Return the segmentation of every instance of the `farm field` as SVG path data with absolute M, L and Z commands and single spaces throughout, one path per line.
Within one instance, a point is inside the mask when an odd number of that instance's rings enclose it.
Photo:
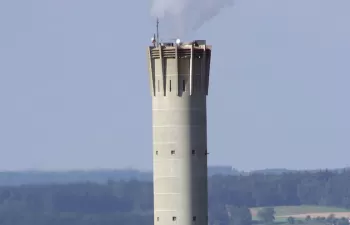
M 284 220 L 289 217 L 293 217 L 295 218 L 302 219 L 307 218 L 305 217 L 309 215 L 311 218 L 322 217 L 327 217 L 331 214 L 334 214 L 335 217 L 339 218 L 343 217 L 350 218 L 350 210 L 348 209 L 333 207 L 315 206 L 311 206 L 304 205 L 300 206 L 282 206 L 274 207 L 276 213 L 275 215 L 276 221 L 279 221 Z M 250 208 L 254 220 L 258 219 L 257 218 L 257 212 L 258 212 L 260 208 Z

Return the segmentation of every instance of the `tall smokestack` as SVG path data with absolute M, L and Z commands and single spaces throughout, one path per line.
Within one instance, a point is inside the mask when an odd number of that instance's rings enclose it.
M 205 40 L 186 43 L 177 40 L 176 43 L 163 43 L 157 46 L 149 46 L 148 51 L 149 75 L 152 100 L 153 142 L 153 166 L 154 198 L 154 225 L 161 225 L 178 224 L 185 225 L 208 225 L 208 195 L 207 172 L 207 121 L 206 98 L 208 94 L 211 56 L 211 46 L 207 45 Z

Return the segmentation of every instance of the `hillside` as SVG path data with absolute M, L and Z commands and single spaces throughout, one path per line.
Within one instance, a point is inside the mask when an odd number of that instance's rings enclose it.
M 348 186 L 350 186 L 350 171 L 332 172 L 326 170 L 317 172 L 305 172 L 285 173 L 277 175 L 273 174 L 253 174 L 241 176 L 231 176 L 223 175 L 213 176 L 208 179 L 208 218 L 211 225 L 261 225 L 265 224 L 276 225 L 298 224 L 311 225 L 349 225 L 349 221 L 345 218 L 339 218 L 349 216 L 350 203 Z M 87 225 L 105 224 L 104 225 L 120 224 L 137 225 L 142 224 L 149 225 L 153 223 L 153 185 L 151 181 L 131 181 L 111 180 L 107 182 L 85 182 L 66 184 L 52 184 L 30 185 L 0 186 L 0 224 L 9 225 L 51 225 L 55 224 L 74 225 L 82 224 Z M 262 218 L 257 218 L 257 212 L 260 208 L 253 207 L 268 207 L 275 206 L 276 215 L 270 210 L 265 210 Z M 91 175 L 87 172 L 81 179 L 87 179 Z M 317 218 L 306 220 L 307 215 Z M 253 214 L 252 218 L 247 207 L 250 207 Z M 338 218 L 326 218 L 331 214 Z M 300 206 L 286 206 L 288 205 L 302 205 Z
M 51 183 L 60 184 L 82 182 L 90 181 L 89 182 L 105 183 L 109 180 L 119 181 L 120 180 L 129 180 L 152 181 L 152 171 L 143 171 L 132 169 L 106 169 L 104 170 L 86 170 L 64 171 L 8 171 L 0 172 L 0 186 L 22 185 L 27 184 L 53 184 Z M 240 171 L 229 166 L 208 166 L 208 176 L 221 175 L 229 175 L 236 176 L 238 175 L 249 176 L 253 174 L 278 175 L 286 173 L 296 173 L 299 171 L 284 169 L 267 169 L 251 171 L 250 172 Z M 332 171 L 341 173 L 347 169 L 338 169 Z M 317 170 L 307 172 L 317 173 Z
M 53 183 L 58 184 L 72 183 L 89 181 L 90 182 L 105 183 L 109 180 L 115 180 L 113 181 L 124 180 L 131 180 L 148 181 L 152 181 L 152 171 L 143 171 L 131 169 L 121 169 L 117 170 L 109 169 L 104 170 L 85 170 L 65 171 L 14 171 L 0 172 L 0 186 L 22 185 L 25 184 L 49 184 Z M 241 173 L 237 170 L 236 170 L 230 166 L 209 166 L 208 171 L 208 176 L 219 175 L 238 175 Z

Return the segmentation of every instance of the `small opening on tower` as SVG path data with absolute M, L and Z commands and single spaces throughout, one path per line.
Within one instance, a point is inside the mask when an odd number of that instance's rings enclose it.
M 158 92 L 160 92 L 160 81 L 158 79 L 158 86 L 157 84 L 158 88 Z
M 171 79 L 169 82 L 169 91 L 170 93 L 172 88 L 171 83 Z
M 175 150 L 171 150 L 171 155 L 175 155 Z
M 184 92 L 185 90 L 185 80 L 183 80 L 183 85 L 182 83 L 183 89 Z
M 156 151 L 156 155 L 158 155 L 158 151 Z
M 171 219 L 174 221 L 176 221 L 177 218 L 175 216 Z
M 157 221 L 159 221 L 159 217 L 157 217 Z
M 194 150 L 192 150 L 192 155 L 195 155 L 196 153 L 196 151 Z
M 193 216 L 193 221 L 196 221 L 196 216 Z

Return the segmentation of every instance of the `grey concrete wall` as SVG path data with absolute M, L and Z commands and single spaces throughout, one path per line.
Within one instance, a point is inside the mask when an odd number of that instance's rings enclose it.
M 151 93 L 152 97 L 153 123 L 153 159 L 154 181 L 154 223 L 158 225 L 168 225 L 172 224 L 191 225 L 195 224 L 202 225 L 207 225 L 208 216 L 207 165 L 207 138 L 206 105 L 207 85 L 209 73 L 206 57 L 182 57 L 175 49 L 177 57 L 166 57 L 162 49 L 159 57 L 149 55 Z

